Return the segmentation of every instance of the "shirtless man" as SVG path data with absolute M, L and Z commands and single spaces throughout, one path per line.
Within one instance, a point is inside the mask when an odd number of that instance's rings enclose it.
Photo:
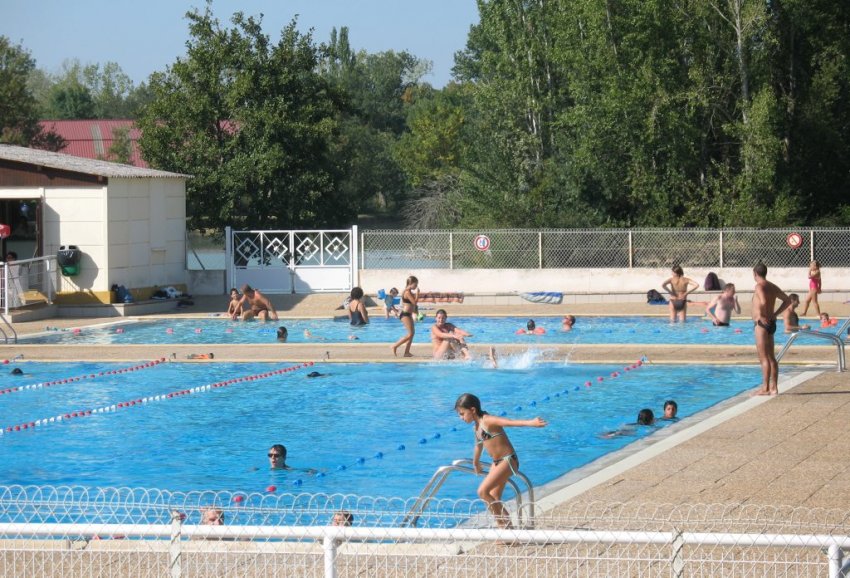
M 673 275 L 662 284 L 662 288 L 669 293 L 671 297 L 669 301 L 670 318 L 671 323 L 675 323 L 678 317 L 682 322 L 686 322 L 688 295 L 699 288 L 699 284 L 691 279 L 684 276 L 682 267 L 677 265 L 672 268 Z
M 791 303 L 786 309 L 783 316 L 784 324 L 784 332 L 789 333 L 803 329 L 805 330 L 810 328 L 809 324 L 800 325 L 798 316 L 796 309 L 800 304 L 799 294 L 793 293 L 788 295 Z
M 706 308 L 706 313 L 712 320 L 714 326 L 723 327 L 729 327 L 731 316 L 733 309 L 737 314 L 741 314 L 741 308 L 735 293 L 735 286 L 731 283 L 727 283 L 722 292 L 711 300 Z
M 270 300 L 259 291 L 246 284 L 241 287 L 243 295 L 240 301 L 243 312 L 241 317 L 243 321 L 247 321 L 256 317 L 265 321 L 278 319 L 278 315 Z
M 470 356 L 465 338 L 471 336 L 471 334 L 447 322 L 447 314 L 445 310 L 439 309 L 435 315 L 435 322 L 431 329 L 431 338 L 433 346 L 433 357 L 435 360 L 446 359 L 453 359 L 458 352 L 465 360 L 469 360 Z
M 766 280 L 767 268 L 764 264 L 760 263 L 753 268 L 755 285 L 752 303 L 752 314 L 757 351 L 762 369 L 763 382 L 754 395 L 778 395 L 778 364 L 775 357 L 774 340 L 774 334 L 776 330 L 776 319 L 791 303 L 791 299 L 776 285 Z M 775 309 L 777 299 L 781 302 L 779 308 Z

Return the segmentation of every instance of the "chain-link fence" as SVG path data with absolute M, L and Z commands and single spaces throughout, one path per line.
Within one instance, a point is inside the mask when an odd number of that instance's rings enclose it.
M 432 501 L 414 528 L 403 523 L 415 500 L 312 494 L 276 494 L 273 486 L 264 494 L 199 492 L 181 493 L 124 489 L 100 489 L 0 486 L 0 576 L 78 576 L 82 575 L 202 577 L 211 576 L 378 576 L 409 577 L 504 576 L 840 576 L 843 549 L 850 548 L 850 518 L 847 511 L 748 505 L 674 505 L 571 503 L 546 510 L 538 503 L 532 528 L 499 529 L 480 501 Z
M 677 264 L 687 267 L 751 267 L 760 261 L 770 267 L 806 267 L 811 260 L 818 260 L 822 267 L 850 267 L 850 228 L 816 229 L 790 229 L 663 229 L 477 230 L 366 230 L 361 233 L 361 269 L 517 269 L 580 268 L 648 268 L 667 267 Z

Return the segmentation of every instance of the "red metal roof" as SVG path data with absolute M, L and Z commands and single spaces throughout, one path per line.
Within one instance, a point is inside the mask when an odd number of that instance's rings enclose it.
M 150 167 L 141 157 L 138 141 L 141 133 L 132 120 L 125 119 L 119 120 L 44 120 L 39 122 L 44 130 L 51 130 L 57 133 L 66 141 L 67 145 L 59 153 L 90 159 L 112 160 L 109 156 L 109 150 L 114 142 L 113 131 L 117 128 L 126 127 L 130 129 L 129 133 L 132 151 L 129 164 L 143 168 Z

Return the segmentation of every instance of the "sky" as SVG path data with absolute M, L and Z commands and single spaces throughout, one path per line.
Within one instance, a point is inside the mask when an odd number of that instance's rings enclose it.
M 204 9 L 204 0 L 8 0 L 0 0 L 0 34 L 28 50 L 39 68 L 51 73 L 59 73 L 64 60 L 78 59 L 83 65 L 116 62 L 137 86 L 155 71 L 162 71 L 184 53 L 189 28 L 184 13 L 194 8 Z M 478 22 L 477 1 L 470 0 L 212 0 L 213 13 L 225 27 L 230 27 L 230 16 L 240 10 L 247 16 L 263 15 L 263 31 L 275 41 L 279 40 L 279 31 L 298 15 L 298 29 L 305 33 L 312 27 L 315 44 L 328 41 L 332 28 L 349 27 L 349 42 L 354 49 L 372 53 L 390 50 L 407 52 L 433 63 L 432 73 L 423 79 L 439 89 L 450 81 L 454 52 L 464 49 L 470 26 Z

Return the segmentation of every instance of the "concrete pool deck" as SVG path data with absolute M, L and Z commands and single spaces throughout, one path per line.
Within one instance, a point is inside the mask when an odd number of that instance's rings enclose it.
M 739 399 L 740 412 L 679 443 L 655 444 L 657 452 L 579 492 L 569 495 L 566 500 L 662 503 L 722 503 L 802 506 L 812 508 L 849 508 L 850 436 L 844 435 L 850 419 L 850 380 L 847 373 L 835 373 L 835 346 L 793 348 L 787 360 L 797 372 L 812 364 L 812 377 L 775 398 Z M 235 346 L 230 345 L 178 346 L 87 346 L 3 345 L 0 358 L 8 359 L 22 353 L 26 360 L 134 360 L 167 357 L 174 352 L 180 361 L 189 353 L 215 353 L 216 360 L 317 361 L 329 357 L 331 361 L 394 361 L 387 344 L 303 344 Z M 560 360 L 569 352 L 572 362 L 631 362 L 645 355 L 653 362 L 755 364 L 755 347 L 695 346 L 637 346 L 573 346 L 547 349 L 547 355 Z M 667 308 L 639 303 L 607 303 L 560 306 L 530 304 L 519 306 L 478 306 L 446 303 L 449 316 L 496 314 L 541 317 L 569 313 L 580 315 L 667 315 Z M 332 316 L 341 296 L 324 295 L 274 297 L 282 318 Z M 55 319 L 14 324 L 20 335 L 43 331 L 45 326 L 70 327 L 117 321 L 121 318 L 95 319 Z M 175 314 L 182 317 L 203 316 L 222 310 L 227 298 L 197 298 L 193 307 Z M 821 308 L 837 318 L 850 315 L 850 304 L 825 302 Z M 430 356 L 429 345 L 416 344 L 413 361 L 424 361 Z M 499 345 L 503 355 L 526 347 Z M 789 378 L 788 363 L 782 363 L 783 384 Z M 748 304 L 742 298 L 743 318 L 748 316 Z M 378 308 L 369 308 L 372 315 L 380 314 Z M 473 347 L 483 354 L 485 345 Z M 689 424 L 687 419 L 680 422 L 683 429 Z

